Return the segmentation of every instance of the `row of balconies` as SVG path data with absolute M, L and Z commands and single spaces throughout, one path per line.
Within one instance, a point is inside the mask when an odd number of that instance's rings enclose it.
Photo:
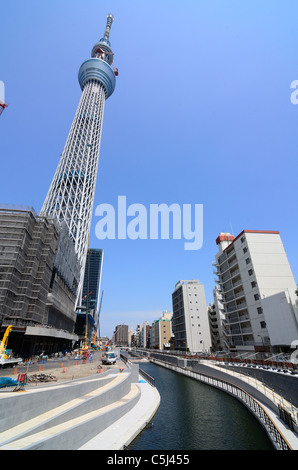
M 213 269 L 214 274 L 218 275 L 219 276 L 223 276 L 230 271 L 233 267 L 237 265 L 238 267 L 238 262 L 236 258 L 232 262 L 228 264 L 228 266 L 225 270 L 221 272 L 219 268 L 219 265 L 216 265 L 217 269 L 217 271 L 214 271 Z
M 231 280 L 236 277 L 237 274 L 240 274 L 240 272 L 239 268 L 231 272 L 232 271 L 227 271 L 228 275 L 227 277 L 223 276 L 216 273 L 222 280 L 218 280 L 218 283 L 222 285 L 226 283 L 227 281 Z
M 222 302 L 226 304 L 236 300 L 240 298 L 245 296 L 244 290 L 241 290 L 236 293 L 232 293 L 232 295 L 227 296 L 229 295 L 224 296 L 227 298 L 222 298 Z
M 217 263 L 212 263 L 212 265 L 218 267 L 216 266 L 221 266 L 224 262 L 229 261 L 232 257 L 236 255 L 234 247 L 232 247 L 230 251 L 225 252 L 225 257 L 222 261 L 218 263 L 216 262 Z
M 253 333 L 253 331 L 251 327 L 246 327 L 248 328 L 242 328 L 232 329 L 224 328 L 223 330 L 226 335 L 229 336 L 249 335 Z
M 222 321 L 224 325 L 236 324 L 244 322 L 249 322 L 250 320 L 250 319 L 249 315 L 241 315 L 233 314 L 235 315 L 231 315 L 224 317 L 226 318 Z

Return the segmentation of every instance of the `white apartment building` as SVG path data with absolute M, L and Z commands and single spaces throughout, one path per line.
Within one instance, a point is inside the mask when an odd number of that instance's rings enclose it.
M 231 351 L 243 352 L 274 351 L 289 350 L 291 343 L 298 339 L 298 320 L 295 291 L 296 285 L 279 232 L 271 231 L 244 230 L 236 237 L 228 233 L 221 233 L 216 241 L 219 249 L 214 265 L 217 269 L 215 273 L 218 277 L 217 282 L 219 288 L 215 293 L 220 302 L 216 307 L 224 315 L 223 326 L 225 347 Z
M 147 348 L 150 347 L 150 326 L 148 321 L 145 321 L 142 326 L 140 331 L 139 340 L 139 346 L 143 348 Z
M 208 317 L 208 313 L 205 294 L 204 285 L 197 280 L 181 280 L 175 285 L 175 290 L 172 295 L 173 311 L 172 323 L 173 333 L 175 337 L 175 349 L 182 350 L 188 350 L 193 353 L 204 351 L 209 351 L 211 345 L 211 341 Z

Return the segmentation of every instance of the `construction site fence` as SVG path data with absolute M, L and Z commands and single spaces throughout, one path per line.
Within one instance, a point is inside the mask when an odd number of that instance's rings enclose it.
M 182 358 L 191 359 L 198 359 L 215 361 L 225 363 L 248 364 L 259 366 L 281 367 L 286 368 L 293 370 L 298 370 L 298 366 L 296 363 L 280 360 L 257 359 L 253 359 L 227 356 L 219 356 L 212 354 L 193 354 L 189 352 L 176 350 L 143 349 L 139 348 L 138 351 L 140 353 L 145 352 L 150 355 L 150 352 L 162 353 L 168 355 L 178 356 Z

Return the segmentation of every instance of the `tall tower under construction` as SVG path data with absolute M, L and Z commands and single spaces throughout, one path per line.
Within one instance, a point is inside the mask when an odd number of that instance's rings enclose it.
M 87 255 L 89 234 L 90 230 L 98 166 L 105 101 L 114 92 L 117 72 L 113 64 L 113 54 L 109 38 L 114 17 L 109 13 L 107 20 L 104 36 L 93 47 L 90 58 L 84 61 L 79 69 L 78 78 L 82 93 L 80 101 L 55 174 L 42 208 L 41 214 L 57 219 L 61 225 L 66 224 L 70 235 L 73 239 L 80 266 L 81 272 L 78 293 L 80 293 L 83 284 L 85 264 Z

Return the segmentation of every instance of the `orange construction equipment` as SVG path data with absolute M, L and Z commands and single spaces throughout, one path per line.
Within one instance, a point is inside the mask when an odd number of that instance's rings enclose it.
M 0 115 L 1 115 L 3 111 L 8 105 L 2 102 L 0 102 Z

